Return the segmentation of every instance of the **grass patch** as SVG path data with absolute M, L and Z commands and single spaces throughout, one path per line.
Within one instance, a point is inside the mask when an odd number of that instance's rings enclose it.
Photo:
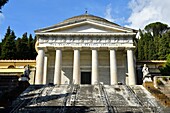
M 168 78 L 166 77 L 162 77 L 163 80 L 167 82 L 168 80 Z
M 161 102 L 159 103 L 161 103 L 166 106 L 169 106 L 170 108 L 170 98 L 169 98 L 159 90 L 154 87 L 152 82 L 146 82 L 145 84 L 144 82 L 144 87 L 155 97 Z
M 156 81 L 158 85 L 164 85 L 162 81 L 160 79 L 156 79 L 158 80 Z

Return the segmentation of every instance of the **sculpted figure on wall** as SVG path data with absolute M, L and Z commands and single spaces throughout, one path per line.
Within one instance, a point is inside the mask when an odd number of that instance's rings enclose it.
M 149 74 L 149 70 L 147 66 L 146 65 L 145 63 L 142 69 L 143 75 L 143 82 L 151 82 L 152 80 L 151 79 L 151 75 Z
M 142 67 L 143 77 L 144 77 L 148 75 L 149 73 L 148 67 L 147 67 L 145 63 L 143 69 Z

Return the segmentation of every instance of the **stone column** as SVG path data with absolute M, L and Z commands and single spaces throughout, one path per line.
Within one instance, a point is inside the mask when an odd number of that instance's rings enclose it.
M 97 48 L 92 48 L 92 84 L 98 84 L 99 81 L 97 80 L 99 79 L 98 76 L 98 52 Z
M 47 84 L 47 75 L 48 63 L 48 54 L 45 54 L 44 61 L 44 71 L 43 80 L 43 84 Z
M 56 54 L 55 61 L 55 65 L 54 78 L 54 84 L 60 85 L 61 83 L 61 71 L 62 57 L 62 52 L 61 48 L 56 48 Z
M 78 48 L 74 48 L 74 57 L 73 70 L 73 83 L 76 84 L 80 84 L 80 49 Z
M 128 76 L 129 80 L 127 81 L 129 81 L 129 85 L 136 85 L 136 80 L 135 71 L 134 58 L 133 50 L 132 49 L 134 48 L 127 48 L 127 56 L 128 70 Z
M 114 85 L 118 83 L 118 78 L 117 71 L 117 67 L 116 54 L 116 48 L 110 48 L 110 81 L 111 85 Z
M 38 54 L 37 58 L 36 62 L 37 60 L 36 65 L 36 71 L 35 84 L 43 84 L 43 76 L 44 62 L 44 52 L 43 48 L 38 48 Z

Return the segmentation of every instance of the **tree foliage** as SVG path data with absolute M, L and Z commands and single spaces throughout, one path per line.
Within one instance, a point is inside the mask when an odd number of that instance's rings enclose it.
M 11 30 L 10 27 L 8 27 L 7 32 L 3 41 L 2 45 L 1 58 L 4 59 L 15 59 L 16 55 L 15 57 L 16 50 L 15 39 L 16 37 L 14 31 Z
M 160 71 L 163 76 L 170 76 L 170 54 L 168 54 L 166 60 L 167 61 L 164 67 L 160 68 Z
M 34 42 L 37 42 L 35 41 L 37 40 L 33 39 L 31 34 L 30 34 L 28 39 L 27 34 L 28 33 L 24 33 L 22 37 L 23 38 L 19 38 L 18 36 L 17 40 L 14 32 L 14 31 L 11 30 L 9 26 L 7 29 L 7 31 L 4 37 L 4 38 L 0 44 L 0 51 L 1 49 L 0 54 L 1 52 L 0 57 L 2 59 L 35 59 L 37 54 L 36 53 L 34 46 Z
M 152 23 L 148 25 L 145 26 L 145 30 L 148 32 L 153 33 L 153 36 L 159 36 L 160 35 L 167 30 L 168 27 L 169 26 L 160 22 L 155 22 L 157 23 Z
M 152 23 L 146 26 L 144 30 L 139 30 L 140 34 L 140 38 L 141 37 L 138 41 L 137 50 L 137 59 L 140 60 L 165 60 L 167 56 L 170 52 L 170 32 L 168 28 L 168 25 L 158 22 L 154 23 Z
M 4 5 L 9 1 L 7 0 L 0 0 L 0 10 L 1 10 Z M 1 12 L 2 11 L 0 11 L 0 12 Z

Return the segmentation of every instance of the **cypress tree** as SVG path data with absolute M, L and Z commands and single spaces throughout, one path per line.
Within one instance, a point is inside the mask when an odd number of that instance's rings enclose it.
M 6 35 L 4 42 L 3 40 L 2 51 L 1 58 L 4 59 L 15 59 L 16 57 L 16 50 L 15 39 L 16 37 L 14 31 L 13 31 L 9 34 L 11 35 Z
M 137 45 L 138 49 L 138 52 L 137 50 L 138 54 L 136 55 L 138 55 L 137 59 L 139 60 L 143 60 L 144 58 L 144 54 L 143 43 L 144 43 L 142 39 L 141 38 L 138 42 L 138 47 Z
M 155 48 L 154 52 L 154 56 L 152 56 L 156 59 L 158 59 L 159 55 L 158 56 L 160 42 L 159 39 L 160 41 L 160 36 L 156 36 L 158 37 L 154 37 L 154 43 L 155 47 L 153 48 Z
M 28 47 L 28 40 L 27 33 L 24 33 L 21 40 L 21 48 L 23 49 L 20 49 L 20 54 L 22 54 L 21 57 L 23 59 L 28 59 L 29 48 Z
M 35 45 L 37 40 L 37 37 L 35 35 L 33 42 L 32 49 L 33 47 L 33 52 L 32 59 L 36 59 L 37 53 L 35 49 Z
M 11 34 L 11 30 L 9 25 L 6 32 L 6 33 L 4 37 L 4 39 L 2 39 L 2 46 L 5 41 L 6 41 L 7 37 Z
M 169 53 L 169 48 L 170 50 L 168 39 L 169 41 L 170 35 L 169 37 L 168 33 L 165 33 L 165 35 L 164 33 L 160 39 L 160 43 L 159 50 L 158 55 L 159 53 L 159 59 L 164 60 L 165 60 L 167 56 Z
M 16 40 L 16 44 L 17 56 L 16 54 L 18 60 L 19 59 L 24 59 L 22 57 L 22 53 L 19 51 L 23 51 L 22 50 L 21 38 L 19 38 Z
M 166 59 L 167 61 L 164 67 L 160 69 L 161 75 L 165 76 L 169 76 L 170 74 L 170 54 L 168 54 Z
M 0 9 L 9 1 L 7 0 L 0 0 Z M 0 10 L 0 12 L 1 12 L 1 11 Z
M 34 42 L 31 34 L 30 33 L 28 40 L 28 47 L 29 51 L 28 55 L 28 59 L 33 59 L 34 46 L 33 48 L 33 46 Z M 34 59 L 35 59 L 35 58 L 34 57 Z
M 4 44 L 8 36 L 9 37 L 11 33 L 11 31 L 10 27 L 9 25 L 6 31 L 6 35 L 5 33 L 4 39 L 2 39 L 1 48 L 1 54 L 0 58 L 2 59 L 2 47 Z
M 0 56 L 1 56 L 2 44 L 0 41 Z

